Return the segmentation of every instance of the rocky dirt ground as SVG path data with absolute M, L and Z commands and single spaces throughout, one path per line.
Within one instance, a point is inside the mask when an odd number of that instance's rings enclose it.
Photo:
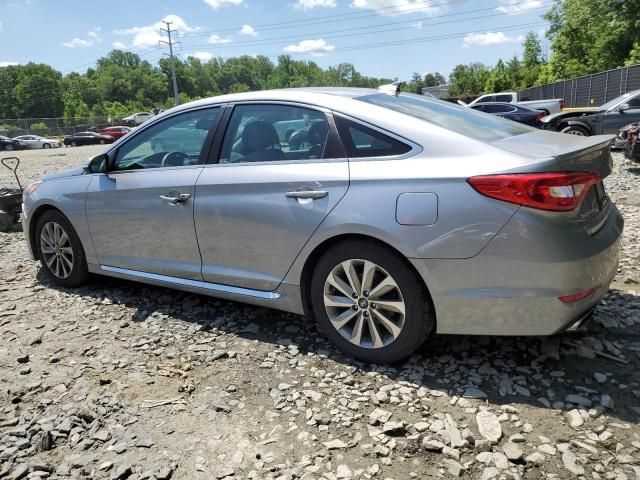
M 605 184 L 627 219 L 619 275 L 585 332 L 538 338 L 437 337 L 404 363 L 391 366 L 367 365 L 344 358 L 303 317 L 117 280 L 97 278 L 87 287 L 65 291 L 46 282 L 37 263 L 29 260 L 21 232 L 0 235 L 0 478 L 221 479 L 407 479 L 411 478 L 536 479 L 640 479 L 640 259 L 640 168 L 615 154 L 615 171 Z M 23 179 L 34 179 L 43 173 L 75 165 L 100 147 L 21 152 Z M 1 173 L 0 185 L 11 184 L 6 172 Z

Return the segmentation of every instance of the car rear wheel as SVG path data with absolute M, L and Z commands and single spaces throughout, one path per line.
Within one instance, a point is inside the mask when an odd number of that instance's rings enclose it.
M 571 125 L 565 127 L 560 130 L 562 134 L 563 133 L 579 136 L 590 136 L 590 134 L 587 130 L 586 128 L 579 126 L 575 125 Z
M 77 145 L 78 144 L 74 141 L 73 140 L 70 144 L 72 147 L 76 147 Z
M 349 241 L 337 245 L 326 252 L 319 261 L 314 270 L 311 283 L 311 297 L 313 312 L 321 328 L 332 342 L 345 353 L 362 360 L 375 363 L 389 363 L 405 359 L 424 342 L 434 325 L 429 302 L 418 277 L 395 253 L 376 243 L 361 241 Z
M 101 144 L 105 144 L 105 140 L 104 139 L 100 139 L 99 142 Z
M 11 145 L 6 145 L 5 148 L 6 151 L 13 151 L 14 149 L 15 148 Z
M 36 225 L 35 240 L 38 256 L 47 275 L 54 283 L 66 287 L 75 287 L 85 283 L 88 277 L 88 270 L 84 252 L 80 240 L 71 224 L 63 214 L 53 209 L 44 213 L 38 220 Z
M 42 148 L 45 149 L 51 148 L 51 145 L 47 143 L 45 143 Z

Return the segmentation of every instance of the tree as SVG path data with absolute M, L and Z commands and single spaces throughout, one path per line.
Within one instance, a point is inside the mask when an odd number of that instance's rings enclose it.
M 446 85 L 446 80 L 444 76 L 439 72 L 429 73 L 425 74 L 423 81 L 424 86 L 427 87 Z
M 522 62 L 524 67 L 529 69 L 534 68 L 543 63 L 542 46 L 538 36 L 534 31 L 528 32 L 522 45 L 523 47 L 523 55 Z
M 13 89 L 13 95 L 15 103 L 14 110 L 17 117 L 25 118 L 32 117 L 58 117 L 63 113 L 63 107 L 61 85 L 62 74 L 46 64 L 29 63 L 20 67 L 18 71 L 17 83 Z

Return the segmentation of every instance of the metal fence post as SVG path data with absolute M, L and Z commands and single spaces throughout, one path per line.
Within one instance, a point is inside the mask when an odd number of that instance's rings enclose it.
M 608 91 L 609 75 L 609 71 L 607 71 L 606 74 L 605 84 L 604 99 L 605 104 L 608 100 Z

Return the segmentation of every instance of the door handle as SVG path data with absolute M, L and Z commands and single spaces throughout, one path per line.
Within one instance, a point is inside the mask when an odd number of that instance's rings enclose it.
M 304 199 L 312 199 L 312 200 L 324 198 L 328 195 L 328 191 L 310 190 L 295 190 L 297 191 L 286 192 L 285 196 L 289 198 Z
M 191 194 L 184 193 L 180 193 L 175 191 L 171 191 L 168 195 L 159 195 L 160 199 L 172 205 L 175 205 L 183 203 L 191 197 Z

